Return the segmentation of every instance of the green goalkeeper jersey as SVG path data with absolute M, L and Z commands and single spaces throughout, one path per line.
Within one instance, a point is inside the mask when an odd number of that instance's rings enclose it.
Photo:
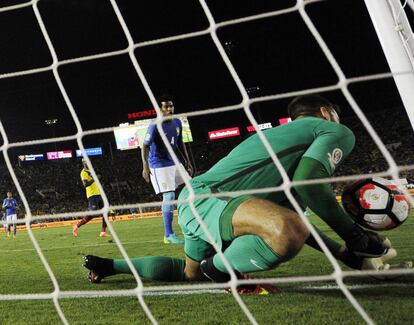
M 352 131 L 343 125 L 314 117 L 304 117 L 278 127 L 267 130 L 263 132 L 273 151 L 280 161 L 291 180 L 301 158 L 306 157 L 312 158 L 318 161 L 323 165 L 330 177 L 338 165 L 352 151 L 355 141 Z M 217 163 L 207 172 L 193 179 L 193 182 L 201 183 L 211 188 L 213 192 L 220 192 L 269 188 L 278 186 L 282 184 L 282 178 L 259 136 L 255 134 L 241 143 L 224 158 Z M 285 197 L 282 191 L 254 195 L 279 203 Z
M 290 179 L 301 180 L 315 178 L 325 178 L 331 176 L 338 165 L 351 151 L 354 145 L 354 135 L 348 128 L 340 124 L 313 117 L 304 117 L 282 126 L 267 130 L 263 132 L 272 150 L 277 156 Z M 205 173 L 192 179 L 190 183 L 196 195 L 207 195 L 212 193 L 260 189 L 262 193 L 249 193 L 255 196 L 269 200 L 279 204 L 289 206 L 285 193 L 279 189 L 274 191 L 270 188 L 281 185 L 282 177 L 257 134 L 242 142 L 226 156 Z M 200 217 L 209 231 L 211 239 L 200 225 L 189 204 L 185 202 L 189 195 L 189 190 L 186 186 L 181 192 L 178 199 L 184 202 L 178 204 L 178 221 L 185 238 L 185 245 L 184 249 L 187 256 L 196 261 L 200 261 L 204 258 L 214 254 L 214 250 L 210 243 L 212 238 L 221 249 L 223 240 L 228 242 L 233 234 L 231 223 L 231 218 L 238 205 L 252 196 L 246 195 L 226 195 L 226 197 L 207 197 L 194 200 L 194 207 Z M 338 233 L 347 232 L 353 224 L 336 202 L 333 192 L 327 184 L 320 184 L 316 186 L 308 186 L 296 187 L 295 191 L 300 191 L 300 195 L 294 194 L 300 204 L 304 207 L 308 206 L 324 220 Z

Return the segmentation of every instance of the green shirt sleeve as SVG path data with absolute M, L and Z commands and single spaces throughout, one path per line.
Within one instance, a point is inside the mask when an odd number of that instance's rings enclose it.
M 307 157 L 312 158 L 318 161 L 323 165 L 329 176 L 332 176 L 337 166 L 349 155 L 353 148 L 355 143 L 355 138 L 353 132 L 345 126 L 338 123 L 331 122 L 321 119 L 321 122 L 314 128 L 314 135 L 315 139 L 302 157 Z
M 324 183 L 322 184 L 316 184 L 295 186 L 295 190 L 299 196 L 302 203 L 307 207 L 308 207 L 331 227 L 341 238 L 345 239 L 347 234 L 353 229 L 354 223 L 352 219 L 343 209 L 338 203 L 331 187 L 330 184 Z M 296 181 L 326 178 L 330 176 L 322 163 L 312 158 L 307 157 L 303 157 L 300 162 L 292 180 Z

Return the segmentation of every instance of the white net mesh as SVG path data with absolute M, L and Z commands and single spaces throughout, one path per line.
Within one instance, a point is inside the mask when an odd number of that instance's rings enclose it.
M 279 187 L 237 192 L 249 194 L 263 192 L 284 191 L 298 213 L 309 228 L 326 255 L 334 270 L 332 274 L 325 275 L 262 279 L 260 283 L 295 283 L 334 280 L 355 309 L 367 323 L 372 324 L 373 320 L 357 301 L 343 281 L 348 276 L 364 276 L 376 273 L 367 271 L 363 272 L 343 271 L 302 212 L 291 191 L 293 185 L 267 140 L 258 126 L 258 122 L 252 111 L 252 105 L 290 98 L 299 95 L 335 91 L 341 92 L 378 150 L 378 155 L 384 159 L 386 167 L 364 175 L 356 174 L 315 181 L 304 182 L 307 184 L 350 181 L 368 175 L 399 177 L 401 172 L 408 173 L 414 169 L 414 165 L 400 166 L 369 121 L 350 91 L 350 86 L 369 81 L 392 78 L 392 73 L 372 73 L 362 76 L 347 77 L 307 12 L 308 6 L 318 5 L 319 1 L 299 1 L 292 7 L 257 14 L 241 18 L 217 22 L 206 1 L 200 0 L 200 4 L 208 23 L 208 27 L 202 30 L 187 32 L 177 35 L 135 42 L 120 6 L 115 0 L 111 0 L 110 4 L 127 43 L 123 49 L 60 59 L 50 33 L 44 22 L 44 16 L 37 6 L 43 1 L 32 1 L 0 8 L 0 17 L 19 10 L 31 10 L 43 36 L 53 63 L 0 74 L 0 80 L 16 78 L 48 72 L 52 73 L 56 84 L 75 126 L 75 134 L 44 139 L 19 142 L 9 142 L 4 122 L 0 121 L 0 132 L 4 142 L 1 148 L 6 165 L 26 211 L 26 218 L 18 222 L 25 223 L 32 243 L 53 285 L 53 292 L 45 294 L 0 294 L 0 300 L 20 300 L 41 299 L 52 300 L 62 322 L 68 324 L 67 319 L 59 304 L 59 300 L 65 298 L 136 296 L 141 306 L 152 323 L 158 323 L 145 301 L 144 294 L 156 292 L 172 293 L 178 291 L 203 292 L 213 288 L 222 288 L 230 284 L 169 285 L 156 287 L 144 285 L 130 261 L 123 244 L 108 219 L 108 211 L 113 208 L 117 209 L 137 207 L 141 210 L 160 206 L 159 202 L 144 203 L 129 205 L 111 205 L 101 183 L 97 182 L 104 201 L 104 207 L 101 211 L 104 215 L 115 242 L 121 254 L 127 261 L 138 286 L 134 289 L 102 291 L 63 291 L 30 227 L 31 222 L 96 214 L 96 212 L 77 212 L 34 215 L 9 156 L 9 151 L 15 148 L 75 140 L 81 150 L 85 150 L 84 140 L 88 136 L 112 133 L 113 126 L 85 130 L 74 103 L 62 78 L 60 69 L 68 66 L 101 59 L 127 55 L 152 105 L 159 115 L 156 120 L 159 130 L 163 121 L 151 84 L 140 63 L 135 52 L 142 48 L 205 36 L 209 36 L 230 74 L 242 98 L 240 103 L 211 108 L 204 108 L 183 113 L 182 115 L 195 118 L 226 112 L 240 111 L 257 130 L 260 138 L 283 179 L 283 184 Z M 312 88 L 273 92 L 265 96 L 250 98 L 243 81 L 218 36 L 217 32 L 232 27 L 266 19 L 275 19 L 291 14 L 297 14 L 303 25 L 313 37 L 329 67 L 335 72 L 336 81 L 321 84 Z M 235 289 L 240 282 L 237 278 L 212 238 L 193 205 L 195 197 L 194 192 L 190 190 L 189 203 L 195 215 L 222 258 L 231 275 L 230 288 L 235 299 L 251 323 L 257 323 L 253 315 Z M 412 33 L 407 33 L 407 24 L 401 34 L 406 50 L 412 54 Z M 159 132 L 177 166 L 179 161 L 163 132 Z M 385 274 L 395 275 L 413 273 L 411 270 L 388 270 Z M 401 21 L 401 17 L 405 17 L 399 9 L 393 8 L 393 14 L 397 22 Z M 98 178 L 90 159 L 86 157 L 94 179 Z M 405 9 L 412 5 L 412 1 L 407 1 L 403 4 Z M 220 193 L 215 196 L 225 196 L 230 193 Z M 254 283 L 256 280 L 246 280 L 245 283 Z M 414 202 L 410 197 L 410 201 L 413 206 Z

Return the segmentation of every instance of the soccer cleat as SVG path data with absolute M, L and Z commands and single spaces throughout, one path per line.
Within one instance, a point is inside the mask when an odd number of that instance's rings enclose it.
M 75 238 L 76 237 L 78 236 L 78 226 L 76 224 L 73 226 L 72 233 Z
M 100 283 L 102 279 L 99 275 L 100 274 L 95 273 L 94 271 L 90 271 L 87 276 L 88 280 L 92 283 Z
M 248 287 L 240 286 L 236 289 L 238 293 L 242 295 L 246 294 L 257 295 L 264 295 L 275 294 L 277 291 L 275 287 L 275 290 L 272 292 L 270 292 L 260 285 L 258 285 L 251 287 L 252 288 Z M 228 292 L 231 293 L 231 289 L 229 288 L 225 290 Z
M 113 260 L 91 255 L 86 255 L 88 256 L 84 256 L 84 262 L 83 266 L 89 270 L 88 279 L 91 283 L 100 283 L 102 279 L 108 276 L 116 274 L 113 267 Z
M 111 237 L 111 235 L 105 232 L 101 232 L 99 236 L 100 237 Z
M 172 234 L 167 237 L 164 237 L 164 241 L 163 239 L 164 244 L 184 244 L 184 240 L 181 240 L 176 234 Z
M 230 281 L 230 275 L 217 269 L 214 265 L 213 261 L 213 257 L 211 257 L 201 261 L 200 265 L 200 269 L 206 278 L 218 283 L 222 283 Z M 264 295 L 273 294 L 277 292 L 277 288 L 270 284 L 262 284 L 244 284 L 237 286 L 236 290 L 239 294 L 243 294 Z M 252 276 L 235 271 L 237 278 L 242 280 L 245 279 L 254 279 Z M 231 288 L 226 288 L 225 291 L 227 292 L 231 292 Z
M 236 290 L 240 294 L 265 295 L 274 294 L 278 292 L 278 289 L 274 286 L 270 284 L 262 284 L 258 283 L 256 284 L 243 284 L 238 286 Z M 237 277 L 240 279 L 253 279 L 255 278 L 251 276 L 246 274 L 240 273 L 236 273 Z M 231 288 L 227 290 L 231 292 Z

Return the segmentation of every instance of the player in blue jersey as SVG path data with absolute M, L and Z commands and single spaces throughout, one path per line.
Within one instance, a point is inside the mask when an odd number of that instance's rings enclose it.
M 136 208 L 130 208 L 130 212 L 134 220 L 135 218 L 136 220 L 137 210 Z M 142 216 L 143 215 L 139 216 L 142 217 Z
M 175 200 L 175 189 L 184 182 L 180 175 L 177 168 L 162 139 L 155 123 L 152 123 L 149 127 L 143 143 L 141 156 L 143 165 L 143 177 L 148 184 L 151 181 L 156 194 L 162 194 L 163 198 L 162 210 L 165 230 L 164 241 L 165 244 L 181 244 L 185 242 L 177 237 L 172 228 L 174 205 L 169 202 Z M 176 118 L 172 118 L 164 121 L 162 124 L 163 131 L 175 153 L 184 160 L 185 169 L 191 176 L 193 171 L 182 137 L 182 125 L 180 120 Z M 164 117 L 170 116 L 175 112 L 172 100 L 162 100 L 160 107 L 162 113 Z
M 8 191 L 10 192 L 7 192 L 7 196 L 4 200 L 2 206 L 5 211 L 6 217 L 6 233 L 7 237 L 10 237 L 10 233 L 11 231 L 10 229 L 12 223 L 13 225 L 13 237 L 15 237 L 17 232 L 16 222 L 17 220 L 17 216 L 16 211 L 18 207 L 17 202 L 12 196 L 12 192 Z

